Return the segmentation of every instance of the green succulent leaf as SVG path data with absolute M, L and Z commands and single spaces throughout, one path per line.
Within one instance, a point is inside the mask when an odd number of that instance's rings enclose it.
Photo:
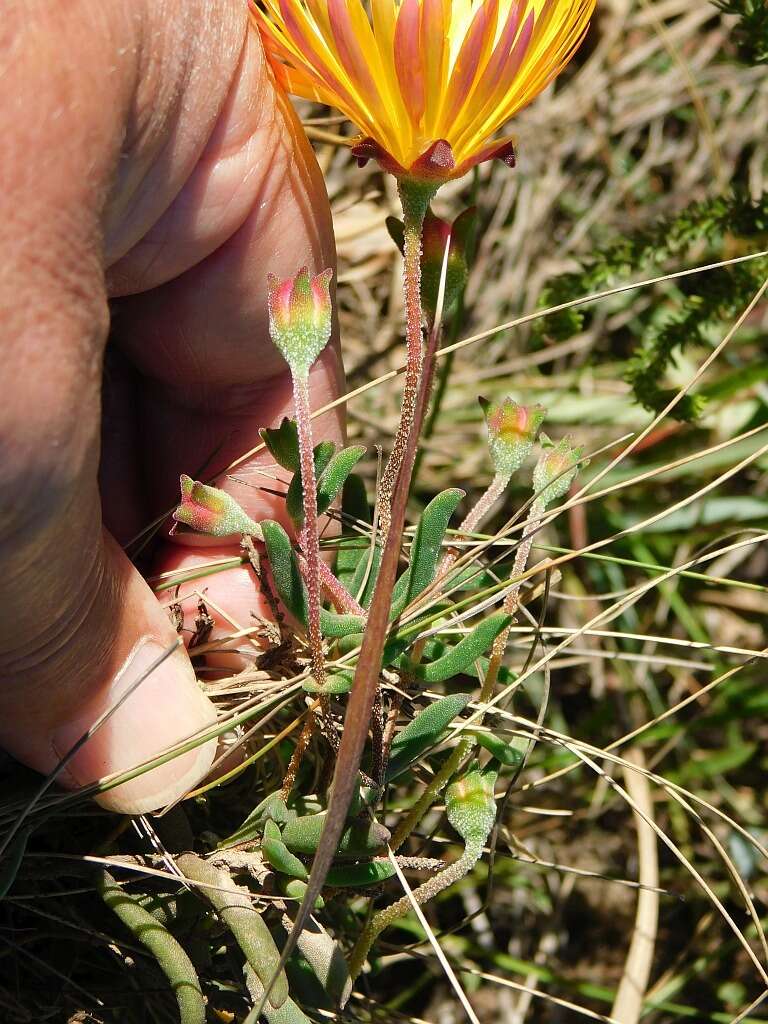
M 353 468 L 366 452 L 366 447 L 358 445 L 343 449 L 333 456 L 324 470 L 319 475 L 317 491 L 318 510 L 321 514 L 326 511 L 340 493 Z
M 281 881 L 281 888 L 285 895 L 300 902 L 302 901 L 306 892 L 307 888 L 306 882 L 297 878 L 291 878 L 293 879 Z M 315 910 L 320 910 L 324 908 L 325 902 L 322 896 L 318 896 L 315 902 Z
M 390 618 L 395 619 L 408 604 L 424 590 L 435 578 L 443 541 L 450 519 L 465 494 L 461 489 L 453 488 L 441 492 L 428 504 L 421 515 L 412 547 L 409 567 L 402 575 L 394 587 Z
M 368 555 L 369 545 L 364 535 L 358 531 L 362 524 L 369 524 L 371 519 L 369 506 L 364 482 L 359 475 L 352 473 L 345 482 L 342 492 L 342 511 L 345 524 L 344 534 L 338 543 L 338 551 L 336 561 L 336 576 L 352 594 L 356 593 L 351 583 L 360 560 Z
M 289 537 L 281 525 L 268 519 L 263 529 L 264 539 L 275 585 L 278 595 L 287 609 L 305 628 L 308 620 L 308 597 L 306 587 L 301 575 L 297 558 Z M 365 626 L 362 617 L 351 615 L 341 615 L 321 608 L 320 617 L 321 630 L 324 636 L 331 638 L 340 638 L 352 633 L 360 633 Z
M 468 730 L 474 737 L 480 746 L 487 750 L 502 765 L 515 768 L 519 767 L 523 760 L 523 753 L 512 744 L 487 731 L 481 730 Z
M 338 639 L 361 632 L 366 624 L 360 616 L 349 614 L 339 614 L 320 608 L 320 619 L 321 631 L 324 637 L 332 639 Z
M 327 678 L 325 684 L 321 687 L 310 677 L 303 682 L 303 688 L 306 692 L 314 694 L 319 693 L 330 695 L 342 695 L 348 693 L 352 687 L 354 675 L 353 671 L 346 671 L 331 674 Z
M 406 770 L 428 750 L 439 741 L 454 718 L 464 709 L 471 699 L 471 694 L 454 694 L 442 698 L 419 712 L 409 724 L 397 734 L 392 744 L 385 780 L 391 781 Z
M 395 867 L 389 861 L 369 861 L 346 865 L 340 865 L 330 868 L 324 885 L 331 887 L 340 888 L 359 888 L 380 884 L 396 875 Z
M 259 432 L 262 439 L 277 463 L 286 469 L 294 473 L 300 472 L 300 462 L 297 425 L 294 420 L 285 417 L 278 428 L 263 428 Z
M 270 819 L 265 822 L 263 834 L 263 839 L 268 839 L 281 840 L 281 831 L 279 825 L 274 820 Z
M 304 517 L 303 510 L 303 488 L 301 474 L 298 470 L 294 475 L 289 485 L 285 501 L 287 511 L 294 523 L 301 526 Z M 331 441 L 322 441 L 313 448 L 313 458 L 316 478 L 318 480 L 333 458 L 336 445 Z M 320 497 L 318 492 L 318 512 L 320 512 Z
M 390 837 L 390 832 L 376 821 L 361 821 L 352 824 L 344 829 L 337 850 L 337 855 L 359 857 L 378 853 Z M 327 813 L 322 813 L 299 817 L 287 823 L 282 833 L 283 842 L 292 851 L 299 854 L 312 855 L 317 849 Z
M 278 872 L 297 878 L 306 882 L 309 876 L 307 869 L 300 859 L 289 850 L 280 837 L 272 835 L 268 838 L 266 831 L 262 843 L 262 852 L 266 861 Z M 271 821 L 269 824 L 274 825 Z
M 262 524 L 262 529 L 275 587 L 282 602 L 291 615 L 306 626 L 308 613 L 306 589 L 301 576 L 297 559 L 289 537 L 281 525 L 271 520 L 267 520 Z
M 414 667 L 413 672 L 416 677 L 430 683 L 444 681 L 464 672 L 480 655 L 484 654 L 496 638 L 513 620 L 512 616 L 502 613 L 497 613 L 484 620 L 456 645 L 436 661 Z
M 236 844 L 254 841 L 264 833 L 269 823 L 273 822 L 282 824 L 298 816 L 296 811 L 287 807 L 279 792 L 275 792 L 263 799 L 248 815 L 236 832 L 218 844 L 218 849 L 226 849 Z

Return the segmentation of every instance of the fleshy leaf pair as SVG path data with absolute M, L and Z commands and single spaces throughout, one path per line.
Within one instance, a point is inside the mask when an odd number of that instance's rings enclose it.
M 314 447 L 313 455 L 317 484 L 317 514 L 325 513 L 341 491 L 349 475 L 366 450 L 364 446 L 353 446 L 336 451 L 335 443 L 328 441 L 322 441 Z M 295 421 L 285 417 L 278 428 L 267 428 L 260 431 L 261 437 L 277 463 L 294 474 L 286 496 L 286 508 L 293 521 L 298 525 L 303 524 L 303 489 L 299 463 L 298 429 Z

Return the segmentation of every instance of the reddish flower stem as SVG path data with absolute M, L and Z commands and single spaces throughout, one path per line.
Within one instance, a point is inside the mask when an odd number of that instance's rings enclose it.
M 317 489 L 314 463 L 308 379 L 293 376 L 294 401 L 297 427 L 303 498 L 304 526 L 302 535 L 306 540 L 304 551 L 306 562 L 306 582 L 308 594 L 308 637 L 312 662 L 312 671 L 316 684 L 321 688 L 325 682 L 325 666 L 320 623 L 320 563 L 317 515 Z
M 509 482 L 509 478 L 505 475 L 496 473 L 490 485 L 467 515 L 458 528 L 458 532 L 466 534 L 473 533 L 485 518 L 494 504 L 503 494 Z M 442 561 L 437 575 L 442 576 L 448 571 L 458 555 L 457 549 L 453 547 L 447 551 Z
M 504 598 L 503 611 L 514 616 L 517 610 L 522 582 L 519 578 L 525 572 L 534 537 L 540 521 L 546 509 L 546 503 L 537 498 L 532 504 L 529 517 L 516 553 L 512 573 L 512 579 L 517 581 Z M 511 629 L 511 624 L 500 633 L 493 644 L 487 671 L 483 681 L 479 698 L 480 703 L 486 703 L 492 696 L 508 641 Z
M 379 489 L 379 521 L 382 543 L 386 542 L 391 522 L 393 494 L 402 465 L 409 436 L 414 426 L 414 419 L 423 365 L 421 283 L 422 229 L 427 208 L 436 189 L 431 186 L 399 182 L 399 193 L 403 209 L 404 221 L 403 275 L 406 329 L 407 360 L 403 391 L 401 413 L 391 452 L 383 472 Z
M 345 587 L 322 558 L 320 558 L 318 564 L 320 585 L 340 613 L 350 614 L 365 616 L 366 612 Z M 308 571 L 307 560 L 301 555 L 299 561 L 302 574 L 306 579 Z M 308 539 L 305 530 L 301 531 L 300 542 L 302 552 L 307 550 Z

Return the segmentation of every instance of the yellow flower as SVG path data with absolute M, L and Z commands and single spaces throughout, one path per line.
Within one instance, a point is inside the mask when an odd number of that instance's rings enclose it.
M 493 140 L 494 133 L 541 92 L 569 61 L 584 38 L 596 0 L 400 0 L 318 0 L 261 0 L 262 8 L 252 8 L 276 77 L 290 93 L 329 104 L 344 112 L 362 133 L 353 151 L 362 162 L 373 157 L 396 176 L 439 181 L 458 176 L 481 161 L 496 157 L 515 164 L 511 137 Z

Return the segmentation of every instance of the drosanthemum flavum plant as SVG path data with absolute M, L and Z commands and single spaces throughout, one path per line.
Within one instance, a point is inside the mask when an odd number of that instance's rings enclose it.
M 321 948 L 299 945 L 334 1003 L 344 1004 L 377 936 L 416 904 L 425 903 L 471 870 L 487 843 L 496 818 L 494 785 L 501 770 L 521 764 L 521 753 L 480 726 L 454 743 L 450 724 L 465 711 L 473 694 L 450 691 L 397 730 L 401 701 L 426 686 L 477 676 L 481 706 L 491 699 L 521 595 L 531 544 L 549 504 L 566 494 L 583 456 L 567 439 L 540 452 L 530 506 L 509 578 L 464 599 L 459 642 L 434 640 L 435 605 L 476 578 L 461 550 L 445 541 L 450 522 L 465 494 L 459 487 L 441 491 L 423 508 L 410 547 L 402 542 L 417 441 L 428 403 L 443 313 L 455 303 L 468 278 L 467 247 L 476 217 L 468 210 L 451 222 L 438 219 L 428 208 L 440 185 L 491 157 L 515 165 L 511 137 L 496 134 L 560 72 L 585 35 L 596 0 L 370 0 L 370 8 L 357 0 L 261 0 L 252 8 L 276 77 L 290 92 L 339 107 L 361 130 L 352 150 L 360 162 L 373 158 L 396 177 L 404 215 L 391 232 L 403 251 L 407 358 L 401 417 L 376 496 L 379 530 L 370 520 L 364 481 L 350 476 L 364 449 L 313 442 L 308 372 L 331 336 L 330 269 L 312 276 L 306 267 L 282 280 L 269 276 L 269 321 L 272 340 L 285 359 L 293 381 L 295 418 L 261 433 L 276 463 L 293 474 L 284 499 L 294 538 L 275 520 L 253 524 L 226 495 L 184 476 L 177 522 L 210 532 L 237 532 L 263 540 L 270 572 L 256 575 L 266 594 L 271 585 L 298 629 L 301 687 L 314 699 L 281 783 L 219 847 L 256 842 L 285 896 L 302 902 L 294 917 L 286 903 L 280 924 L 291 931 L 281 954 L 266 930 L 261 931 L 263 954 L 249 959 L 254 1022 L 262 1010 L 271 1024 L 304 1024 L 309 1020 L 289 998 L 284 966 L 324 888 L 372 895 L 402 868 L 432 873 L 413 893 L 377 911 L 357 937 L 349 960 L 329 935 Z M 508 399 L 483 403 L 495 479 L 459 525 L 458 538 L 467 538 L 479 528 L 537 445 L 545 410 Z M 444 790 L 449 821 L 466 846 L 454 862 L 396 855 Z M 389 788 L 439 745 L 453 742 L 452 751 L 433 771 L 392 835 L 375 817 Z M 344 523 L 370 524 L 370 545 L 344 532 L 334 569 L 320 558 L 318 520 L 341 497 Z M 333 759 L 333 779 L 319 771 L 316 798 L 303 793 L 302 757 L 318 728 Z M 333 702 L 348 695 L 343 730 L 337 730 Z M 198 862 L 185 861 L 182 869 L 205 882 Z M 341 967 L 335 989 L 327 972 L 333 960 Z M 492 615 L 483 614 L 494 600 L 502 606 Z M 370 755 L 360 767 L 363 750 L 370 737 Z

